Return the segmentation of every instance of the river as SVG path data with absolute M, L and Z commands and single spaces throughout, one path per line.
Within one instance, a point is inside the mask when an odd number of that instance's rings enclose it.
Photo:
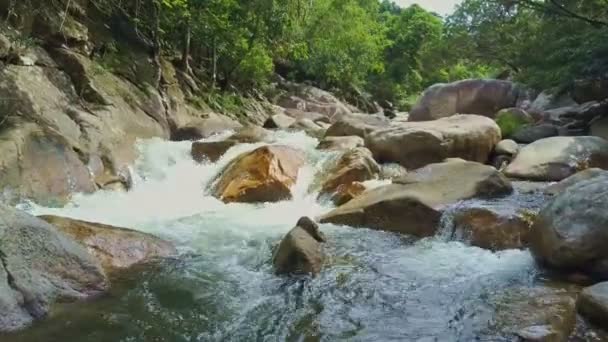
M 541 276 L 529 251 L 509 250 L 495 253 L 445 238 L 445 234 L 418 241 L 396 234 L 324 224 L 320 227 L 330 238 L 326 247 L 331 259 L 318 277 L 278 277 L 273 274 L 271 262 L 273 248 L 302 215 L 314 217 L 331 210 L 331 204 L 317 201 L 319 176 L 336 154 L 314 150 L 318 141 L 301 133 L 275 133 L 276 142 L 306 150 L 308 160 L 293 191 L 294 199 L 285 202 L 264 204 L 225 204 L 208 194 L 207 190 L 223 167 L 239 154 L 262 144 L 244 144 L 234 147 L 216 163 L 197 164 L 192 161 L 189 142 L 143 141 L 139 143 L 141 157 L 133 167 L 134 185 L 130 192 L 101 191 L 90 195 L 75 195 L 71 203 L 63 208 L 45 208 L 26 202 L 20 207 L 34 214 L 54 214 L 138 229 L 174 242 L 178 247 L 180 256 L 157 265 L 142 267 L 113 279 L 113 288 L 109 294 L 89 302 L 59 305 L 49 318 L 18 334 L 6 338 L 7 342 L 52 341 L 429 341 L 511 341 L 518 324 L 517 309 L 505 309 L 505 302 L 512 303 L 517 296 L 524 303 L 542 292 L 564 290 L 540 285 Z

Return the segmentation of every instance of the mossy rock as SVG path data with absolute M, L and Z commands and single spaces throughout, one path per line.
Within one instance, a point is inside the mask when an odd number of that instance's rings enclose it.
M 530 124 L 534 122 L 534 119 L 525 111 L 521 109 L 515 108 L 507 108 L 509 109 L 504 109 L 498 112 L 495 120 L 501 130 L 502 136 L 503 138 L 507 138 L 511 137 L 514 133 L 522 127 Z

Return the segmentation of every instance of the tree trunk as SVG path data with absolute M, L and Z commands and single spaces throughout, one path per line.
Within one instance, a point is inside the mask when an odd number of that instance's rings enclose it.
M 184 43 L 182 54 L 182 64 L 183 70 L 186 74 L 193 75 L 193 72 L 190 65 L 191 47 L 191 28 L 189 20 L 186 25 L 186 31 L 184 37 Z
M 160 85 L 160 83 L 162 76 L 162 70 L 160 58 L 161 56 L 161 50 L 160 27 L 160 6 L 156 0 L 150 0 L 152 6 L 153 14 L 153 31 L 152 33 L 153 37 L 153 41 L 152 62 L 155 68 L 155 72 L 153 82 L 153 86 L 158 89 Z

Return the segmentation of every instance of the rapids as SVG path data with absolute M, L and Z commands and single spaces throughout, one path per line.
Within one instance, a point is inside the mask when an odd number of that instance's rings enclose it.
M 272 249 L 303 215 L 314 217 L 331 209 L 331 204 L 317 201 L 319 177 L 337 154 L 315 150 L 317 140 L 302 133 L 275 133 L 277 142 L 300 148 L 307 152 L 307 166 L 302 170 L 291 201 L 263 204 L 225 204 L 205 193 L 218 174 L 236 156 L 262 144 L 244 144 L 234 147 L 216 163 L 196 164 L 190 156 L 190 142 L 139 141 L 140 158 L 133 167 L 134 187 L 129 193 L 102 191 L 89 195 L 75 195 L 71 203 L 63 208 L 45 208 L 32 203 L 23 203 L 20 207 L 34 214 L 54 214 L 138 229 L 174 242 L 179 247 L 180 257 L 152 267 L 146 267 L 113 280 L 113 288 L 108 295 L 90 302 L 59 305 L 50 317 L 24 332 L 8 337 L 2 341 L 221 341 L 431 341 L 512 340 L 512 326 L 497 320 L 497 311 L 509 291 L 524 293 L 538 283 L 538 271 L 528 251 L 511 250 L 495 253 L 450 240 L 445 234 L 418 241 L 391 233 L 321 224 L 330 241 L 326 246 L 332 259 L 317 278 L 289 278 L 274 276 L 271 265 Z M 509 201 L 520 201 L 516 193 Z

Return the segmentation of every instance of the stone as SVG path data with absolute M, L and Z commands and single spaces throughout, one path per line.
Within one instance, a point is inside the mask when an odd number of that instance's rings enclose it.
M 299 131 L 303 131 L 310 136 L 320 139 L 325 135 L 326 129 L 322 126 L 316 123 L 309 119 L 299 119 L 289 128 L 292 130 Z
M 219 160 L 229 149 L 235 146 L 237 142 L 233 140 L 225 140 L 221 141 L 197 141 L 192 143 L 191 151 L 191 155 L 196 162 L 201 163 L 206 161 L 215 162 Z
M 521 330 L 516 334 L 520 337 L 522 342 L 558 342 L 563 341 L 563 336 L 559 332 L 555 330 L 549 325 L 537 325 L 533 326 L 527 327 Z
M 365 185 L 359 182 L 351 182 L 353 183 L 339 185 L 331 196 L 331 200 L 336 206 L 340 206 L 359 196 L 366 191 Z
M 380 165 L 380 169 L 379 178 L 383 180 L 389 180 L 398 179 L 406 176 L 408 172 L 406 168 L 397 163 L 388 163 Z
M 303 217 L 298 222 L 296 226 L 282 240 L 273 256 L 273 262 L 276 274 L 305 274 L 314 276 L 318 274 L 322 268 L 325 257 L 323 252 L 322 243 L 326 241 L 325 237 L 319 229 L 318 225 L 309 218 Z
M 326 137 L 335 136 L 358 136 L 363 138 L 370 133 L 381 128 L 385 128 L 390 125 L 390 121 L 383 116 L 367 114 L 352 114 L 344 116 L 339 120 L 332 124 L 327 130 L 325 135 Z
M 496 115 L 495 120 L 501 130 L 502 137 L 505 138 L 511 137 L 514 133 L 522 127 L 530 124 L 534 123 L 534 118 L 529 114 L 525 110 L 517 108 L 507 108 L 499 111 Z
M 455 231 L 457 236 L 461 236 L 473 246 L 495 251 L 510 249 L 522 249 L 526 247 L 531 224 L 525 218 L 518 214 L 506 211 L 480 207 L 469 207 L 455 213 L 453 219 Z
M 373 158 L 371 152 L 367 149 L 363 147 L 358 147 L 344 152 L 335 165 L 327 171 L 327 176 L 322 186 L 321 195 L 333 193 L 340 185 L 347 185 L 356 182 L 363 182 L 375 178 L 379 172 L 379 167 Z
M 307 119 L 317 123 L 321 122 L 329 124 L 331 123 L 329 118 L 325 115 L 320 113 L 310 112 L 306 112 L 298 109 L 286 108 L 282 108 L 284 114 L 294 119 L 299 120 Z
M 176 141 L 194 141 L 210 137 L 217 134 L 232 130 L 236 130 L 242 127 L 240 124 L 226 117 L 212 116 L 205 119 L 200 119 L 199 121 L 192 123 L 188 126 L 181 127 L 172 132 L 171 140 Z
M 100 295 L 108 289 L 109 283 L 103 270 L 93 257 L 80 245 L 61 233 L 56 228 L 42 220 L 10 207 L 0 204 L 0 313 L 0 332 L 19 330 L 26 327 L 38 319 L 42 319 L 48 314 L 51 305 L 58 301 L 68 301 L 81 300 Z
M 214 196 L 227 203 L 232 202 L 274 202 L 292 198 L 291 188 L 296 183 L 299 171 L 305 162 L 305 156 L 302 151 L 286 146 L 265 146 L 243 154 L 234 159 L 223 171 L 213 191 Z
M 504 171 L 507 176 L 517 178 L 536 181 L 560 181 L 582 170 L 595 167 L 604 169 L 608 168 L 608 141 L 598 137 L 584 136 L 580 137 L 555 137 L 539 140 L 522 148 L 515 158 Z
M 157 259 L 174 256 L 178 253 L 172 244 L 152 235 L 130 229 L 103 224 L 62 217 L 46 215 L 38 217 L 58 228 L 63 233 L 76 241 L 85 247 L 91 255 L 95 257 L 104 268 L 106 273 L 131 267 L 137 264 L 150 262 Z
M 548 201 L 542 209 L 534 222 L 530 235 L 530 247 L 533 254 L 538 261 L 547 267 L 568 272 L 579 272 L 600 279 L 608 279 L 608 251 L 605 247 L 608 243 L 608 187 L 608 176 L 604 174 L 577 183 L 569 187 Z
M 458 158 L 483 163 L 487 162 L 496 144 L 501 140 L 500 129 L 492 119 L 476 115 L 457 115 L 433 121 L 403 123 L 388 128 L 377 130 L 369 134 L 365 139 L 366 145 L 372 152 L 375 159 L 380 163 L 395 162 L 400 164 L 408 169 L 415 169 L 433 163 L 440 162 L 447 158 Z
M 356 136 L 327 136 L 320 141 L 316 149 L 323 150 L 346 150 L 364 146 L 365 143 L 362 137 Z
M 577 311 L 583 316 L 602 327 L 608 326 L 608 282 L 602 282 L 583 289 L 577 301 Z
M 263 126 L 264 128 L 271 129 L 288 129 L 296 123 L 296 119 L 281 113 L 270 116 L 266 121 Z
M 434 236 L 443 212 L 447 206 L 462 200 L 479 197 L 488 198 L 503 196 L 512 192 L 512 186 L 508 180 L 494 168 L 474 162 L 462 161 L 433 164 L 408 174 L 404 178 L 395 180 L 392 184 L 378 187 L 367 191 L 343 205 L 320 217 L 320 222 L 369 228 L 401 233 L 421 237 Z
M 581 103 L 592 101 L 600 101 L 604 100 L 608 98 L 608 77 L 605 75 L 597 77 L 585 79 L 575 80 L 572 88 L 572 92 L 573 98 L 576 102 Z
M 537 125 L 530 125 L 521 127 L 514 132 L 511 136 L 513 140 L 519 143 L 527 144 L 532 143 L 538 140 L 558 136 L 559 134 L 558 128 L 552 124 L 541 124 Z
M 500 155 L 504 155 L 515 156 L 519 151 L 519 146 L 515 141 L 508 139 L 507 139 L 500 141 L 495 147 L 495 154 Z
M 258 126 L 252 125 L 248 125 L 239 130 L 228 138 L 227 140 L 231 140 L 236 141 L 240 143 L 251 143 L 268 142 L 272 142 L 272 135 L 270 131 L 264 128 Z
M 421 97 L 411 110 L 409 118 L 410 121 L 426 121 L 439 119 L 460 113 L 481 115 L 493 118 L 498 111 L 505 108 L 519 107 L 528 97 L 527 92 L 519 86 L 509 81 L 476 79 L 474 80 L 467 80 L 446 84 L 436 84 L 425 90 Z
M 544 189 L 544 193 L 547 195 L 553 196 L 557 195 L 561 193 L 571 186 L 575 185 L 581 182 L 600 176 L 608 176 L 608 171 L 602 169 L 596 168 L 591 168 L 576 173 L 573 175 L 557 183 L 553 184 L 549 186 Z
M 513 158 L 512 156 L 502 154 L 504 155 L 497 155 L 493 156 L 489 165 L 491 165 L 501 172 L 510 164 Z
M 589 128 L 590 128 L 590 135 L 600 137 L 604 139 L 608 139 L 608 116 L 604 117 L 601 117 L 597 119 L 592 121 Z

